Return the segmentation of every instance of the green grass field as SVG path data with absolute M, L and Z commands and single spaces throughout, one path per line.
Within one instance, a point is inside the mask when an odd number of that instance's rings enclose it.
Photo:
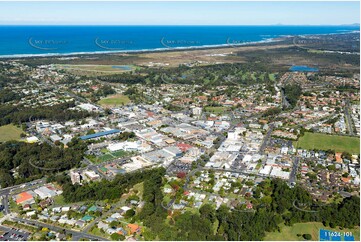
M 275 81 L 276 79 L 275 75 L 276 74 L 273 73 L 269 74 L 269 78 L 271 81 Z
M 141 197 L 143 196 L 144 188 L 144 183 L 143 182 L 139 183 L 138 183 L 132 187 L 137 190 L 138 190 L 137 196 Z
M 97 157 L 87 157 L 94 163 L 100 163 L 107 162 L 113 160 L 117 158 L 119 158 L 127 156 L 131 154 L 130 152 L 122 151 L 124 150 L 119 150 L 119 151 L 103 153 L 105 154 Z
M 89 73 L 100 74 L 113 74 L 126 72 L 131 71 L 135 69 L 133 66 L 129 65 L 119 65 L 121 66 L 115 65 L 82 65 L 62 64 L 61 64 L 54 65 L 59 69 L 67 70 L 68 71 Z
M 281 225 L 281 233 L 277 231 L 275 232 L 270 232 L 266 233 L 266 237 L 263 239 L 266 241 L 299 241 L 304 240 L 302 236 L 298 238 L 297 234 L 311 234 L 312 238 L 312 240 L 316 241 L 319 240 L 319 230 L 321 229 L 325 229 L 333 231 L 344 232 L 352 232 L 355 238 L 355 241 L 359 241 L 360 236 L 360 232 L 359 228 L 351 229 L 345 229 L 341 230 L 338 228 L 331 229 L 333 228 L 323 226 L 323 224 L 318 222 L 311 222 L 307 223 L 297 223 L 290 227 L 290 226 Z
M 335 135 L 329 135 L 317 133 L 312 133 L 306 132 L 304 136 L 299 139 L 295 144 L 297 148 L 312 149 L 328 150 L 329 149 L 335 150 L 337 152 L 348 152 L 352 154 L 360 154 L 360 139 L 356 137 L 339 136 Z
M 11 140 L 19 140 L 20 138 L 20 134 L 24 132 L 19 128 L 11 124 L 8 125 L 0 126 L 0 142 L 5 142 Z
M 62 206 L 66 205 L 66 201 L 65 203 L 64 198 L 62 195 L 58 195 L 54 197 L 53 196 L 54 202 L 54 204 L 58 206 Z
M 217 113 L 223 113 L 228 110 L 228 107 L 218 106 L 220 107 L 215 107 L 207 106 L 206 108 L 205 106 L 205 110 L 208 112 Z
M 113 95 L 106 98 L 100 100 L 98 103 L 103 106 L 114 106 L 125 105 L 129 103 L 130 101 L 130 100 L 127 96 L 119 94 L 115 95 Z
M 96 236 L 99 236 L 105 238 L 110 238 L 110 236 L 106 233 L 102 233 L 99 228 L 98 228 L 95 226 L 93 226 L 90 231 L 90 233 Z
M 129 155 L 129 152 L 127 152 L 123 150 L 119 150 L 117 151 L 112 153 L 112 155 L 116 156 L 118 158 L 123 157 Z
M 101 163 L 102 162 L 110 161 L 111 160 L 115 158 L 113 156 L 109 154 L 106 154 L 97 158 L 97 161 Z

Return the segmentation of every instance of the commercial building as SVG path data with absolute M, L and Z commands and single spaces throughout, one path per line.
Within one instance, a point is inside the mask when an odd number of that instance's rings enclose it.
M 101 132 L 100 132 L 93 134 L 82 136 L 79 138 L 82 140 L 96 139 L 107 136 L 113 135 L 121 132 L 120 130 L 116 129 L 111 129 L 113 130 L 109 130 Z
M 19 204 L 23 205 L 27 204 L 31 204 L 35 203 L 35 201 L 33 196 L 29 191 L 27 192 L 23 192 L 17 195 L 16 195 L 15 199 L 16 197 L 16 203 Z

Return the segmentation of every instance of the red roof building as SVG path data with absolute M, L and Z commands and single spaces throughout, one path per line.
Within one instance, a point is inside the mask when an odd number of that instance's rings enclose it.
M 17 195 L 16 203 L 19 204 L 25 204 L 29 202 L 29 203 L 33 200 L 33 196 L 30 194 L 26 192 L 23 192 Z
M 182 152 L 186 152 L 188 149 L 192 148 L 192 146 L 188 144 L 184 143 L 178 143 L 177 146 Z

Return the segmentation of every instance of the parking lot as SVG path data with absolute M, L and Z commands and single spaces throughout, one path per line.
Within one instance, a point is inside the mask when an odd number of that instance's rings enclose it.
M 0 226 L 0 241 L 27 241 L 28 236 L 29 238 L 30 233 L 24 231 L 20 229 L 8 228 L 9 227 Z

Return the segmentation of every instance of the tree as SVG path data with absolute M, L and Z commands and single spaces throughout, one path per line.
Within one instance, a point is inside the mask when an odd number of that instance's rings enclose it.
M 343 152 L 342 154 L 342 158 L 349 160 L 353 159 L 352 158 L 351 154 L 347 152 Z
M 288 84 L 283 87 L 284 93 L 286 97 L 286 99 L 291 106 L 292 107 L 294 107 L 296 105 L 299 98 L 302 93 L 302 89 L 300 85 L 296 84 Z
M 69 148 L 65 149 L 62 147 L 55 147 L 51 146 L 46 143 L 40 144 L 31 144 L 15 141 L 11 141 L 0 144 L 0 181 L 2 188 L 16 183 L 23 183 L 31 180 L 40 178 L 45 175 L 49 175 L 53 173 L 66 170 L 79 165 L 83 157 L 83 154 L 86 149 L 86 143 L 79 142 L 75 141 L 68 144 Z M 16 166 L 19 175 L 15 178 L 12 177 L 11 172 Z M 46 169 L 34 168 L 29 162 L 29 161 L 39 167 L 49 168 L 51 169 Z
M 178 178 L 183 179 L 186 175 L 186 173 L 184 172 L 178 172 L 177 175 Z
M 336 166 L 334 165 L 331 165 L 327 166 L 327 169 L 331 171 L 335 171 L 336 170 Z
M 130 218 L 134 216 L 135 215 L 135 211 L 132 209 L 128 210 L 127 210 L 125 214 L 125 218 Z
M 119 222 L 115 221 L 112 221 L 109 225 L 110 227 L 115 228 L 119 225 Z
M 302 235 L 304 239 L 309 240 L 313 239 L 311 238 L 313 237 L 309 234 L 304 234 Z
M 214 222 L 216 218 L 216 214 L 214 209 L 211 204 L 209 204 L 207 203 L 200 207 L 199 211 L 201 216 L 201 218 L 205 219 L 209 219 L 212 222 Z

